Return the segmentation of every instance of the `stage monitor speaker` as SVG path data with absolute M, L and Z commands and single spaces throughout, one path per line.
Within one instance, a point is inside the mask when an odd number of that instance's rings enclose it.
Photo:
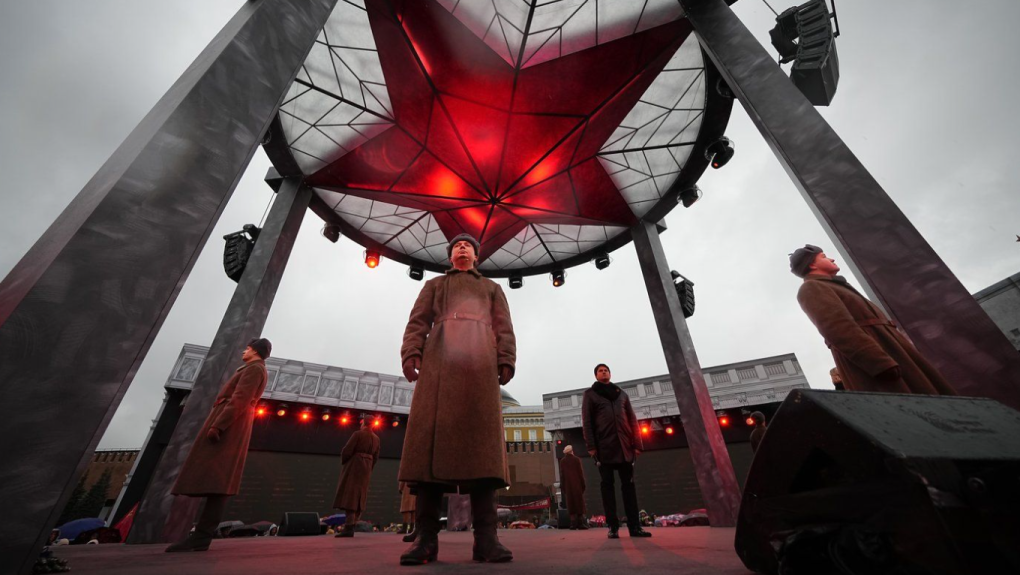
M 283 536 L 318 535 L 321 533 L 319 515 L 314 512 L 286 512 L 281 522 L 278 535 Z
M 567 509 L 561 508 L 557 510 L 557 527 L 560 529 L 569 529 L 571 525 L 571 518 L 569 513 Z
M 801 390 L 792 390 L 776 413 L 754 458 L 745 485 L 735 537 L 736 551 L 748 569 L 765 574 L 941 574 L 1020 573 L 1020 412 L 992 400 L 976 398 Z

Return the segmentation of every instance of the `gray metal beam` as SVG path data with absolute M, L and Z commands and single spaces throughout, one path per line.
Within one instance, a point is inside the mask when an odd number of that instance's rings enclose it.
M 864 291 L 902 327 L 919 350 L 932 362 L 961 394 L 992 398 L 1020 410 L 1020 355 L 879 184 L 775 62 L 775 58 L 763 48 L 723 0 L 680 0 L 703 46 L 803 196 L 843 258 L 843 262 L 863 283 Z M 816 238 L 804 237 L 804 243 L 819 243 Z
M 735 527 L 740 500 L 740 491 L 704 378 L 670 273 L 656 224 L 643 221 L 632 228 L 631 232 L 665 358 L 700 489 L 713 527 Z
M 158 331 L 291 82 L 337 0 L 257 0 L 246 2 L 0 284 L 0 390 L 8 416 L 0 419 L 0 486 L 0 506 L 5 516 L 0 525 L 0 573 L 28 573 Z
M 127 543 L 140 544 L 174 541 L 185 537 L 193 525 L 201 499 L 172 496 L 170 491 L 191 448 L 222 386 L 241 364 L 240 355 L 249 340 L 260 336 L 313 192 L 296 177 L 283 180 L 266 222 L 262 230 L 193 387 L 186 400 L 184 410 L 140 503 Z

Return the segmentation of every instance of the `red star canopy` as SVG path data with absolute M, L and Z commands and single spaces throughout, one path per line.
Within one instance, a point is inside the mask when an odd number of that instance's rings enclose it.
M 654 207 L 682 171 L 700 132 L 705 105 L 704 66 L 699 48 L 675 0 L 645 2 L 578 0 L 548 3 L 399 0 L 367 0 L 363 9 L 355 3 L 340 2 L 280 110 L 289 148 L 317 193 L 344 223 L 348 235 L 431 264 L 445 264 L 445 239 L 466 231 L 481 240 L 482 269 L 503 272 L 553 264 L 596 249 Z

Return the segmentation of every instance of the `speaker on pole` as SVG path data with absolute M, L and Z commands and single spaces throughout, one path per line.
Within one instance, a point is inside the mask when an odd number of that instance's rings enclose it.
M 735 549 L 747 568 L 760 573 L 794 575 L 913 573 L 958 574 L 1020 572 L 1020 520 L 1020 413 L 993 400 L 976 398 L 803 390 L 794 390 L 787 396 L 768 429 L 748 473 L 736 530 Z

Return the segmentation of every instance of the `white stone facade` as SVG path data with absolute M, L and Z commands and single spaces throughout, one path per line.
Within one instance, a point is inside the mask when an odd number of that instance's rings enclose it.
M 702 371 L 715 409 L 752 408 L 756 405 L 781 402 L 792 389 L 809 388 L 808 382 L 794 354 L 777 356 L 706 368 Z M 678 417 L 679 411 L 668 374 L 617 383 L 629 396 L 639 420 L 673 416 Z M 545 415 L 545 430 L 550 431 L 581 427 L 581 401 L 583 393 L 588 387 L 553 393 L 543 395 L 543 407 Z

